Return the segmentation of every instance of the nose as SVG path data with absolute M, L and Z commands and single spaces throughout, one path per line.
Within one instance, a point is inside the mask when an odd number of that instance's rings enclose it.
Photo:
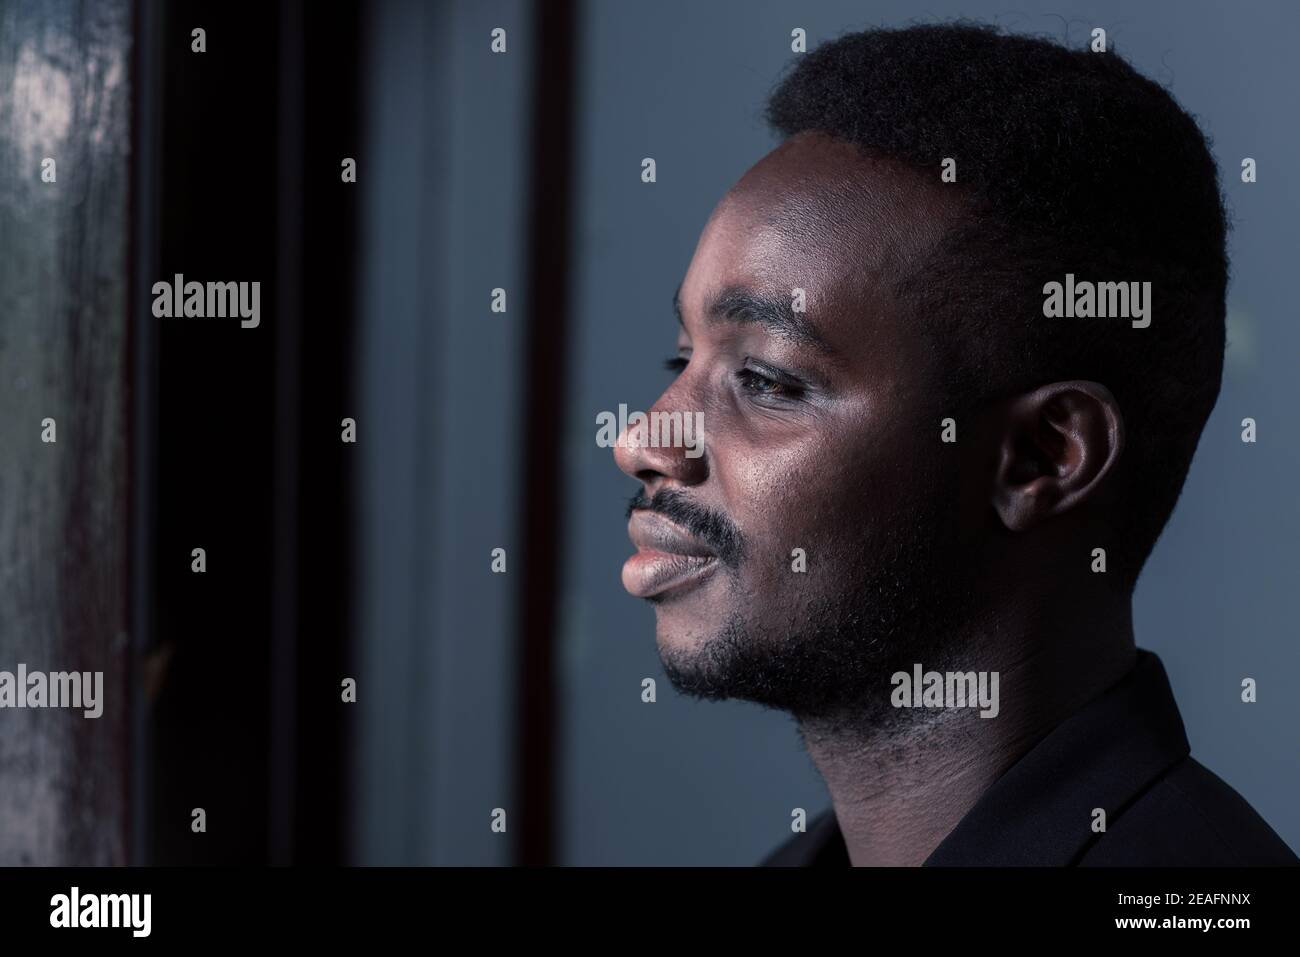
M 614 448 L 615 462 L 621 470 L 644 484 L 646 493 L 651 496 L 661 488 L 670 486 L 681 487 L 699 484 L 707 475 L 708 454 L 702 429 L 695 428 L 702 421 L 702 413 L 684 408 L 672 408 L 683 403 L 668 401 L 672 390 L 668 391 L 655 404 L 638 427 L 636 414 L 629 414 L 627 425 L 620 433 Z M 688 437 L 691 443 L 689 449 L 685 441 Z

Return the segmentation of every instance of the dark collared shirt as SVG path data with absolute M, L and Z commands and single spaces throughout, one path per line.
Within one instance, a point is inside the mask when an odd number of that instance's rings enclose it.
M 1065 720 L 1022 757 L 989 788 L 923 863 L 927 866 L 1195 866 L 1292 865 L 1300 863 L 1295 854 L 1238 793 L 1190 756 L 1184 727 L 1163 666 L 1155 654 L 1139 649 L 1135 667 L 1121 682 Z M 847 866 L 851 863 L 832 808 L 813 820 L 806 833 L 793 836 L 762 860 L 762 866 Z M 1106 810 L 1106 831 L 1093 832 L 1094 807 Z

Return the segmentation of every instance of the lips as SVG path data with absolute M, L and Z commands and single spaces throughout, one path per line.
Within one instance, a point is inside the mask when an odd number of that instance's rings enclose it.
M 699 583 L 712 574 L 718 563 L 717 554 L 677 525 L 658 514 L 639 509 L 633 512 L 628 524 L 629 536 L 638 550 L 624 565 L 622 575 L 623 586 L 636 597 L 647 598 L 671 592 L 680 592 Z

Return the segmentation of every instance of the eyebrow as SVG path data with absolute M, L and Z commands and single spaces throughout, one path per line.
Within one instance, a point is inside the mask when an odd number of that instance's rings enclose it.
M 759 324 L 773 334 L 797 343 L 811 346 L 828 355 L 834 355 L 835 351 L 808 321 L 804 315 L 795 311 L 791 302 L 783 298 L 773 298 L 733 285 L 721 291 L 708 306 L 705 311 L 706 318 L 714 322 L 750 322 Z M 673 311 L 679 323 L 684 325 L 681 306 L 679 285 L 673 296 Z

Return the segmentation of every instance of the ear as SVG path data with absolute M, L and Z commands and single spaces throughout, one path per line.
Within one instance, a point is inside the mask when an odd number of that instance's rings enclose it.
M 1116 400 L 1106 387 L 1095 382 L 1078 380 L 1052 383 L 1010 401 L 998 449 L 998 466 L 993 488 L 993 504 L 1004 525 L 1013 531 L 1024 531 L 1087 500 L 1099 498 L 1104 480 L 1114 472 L 1124 445 L 1124 423 Z

